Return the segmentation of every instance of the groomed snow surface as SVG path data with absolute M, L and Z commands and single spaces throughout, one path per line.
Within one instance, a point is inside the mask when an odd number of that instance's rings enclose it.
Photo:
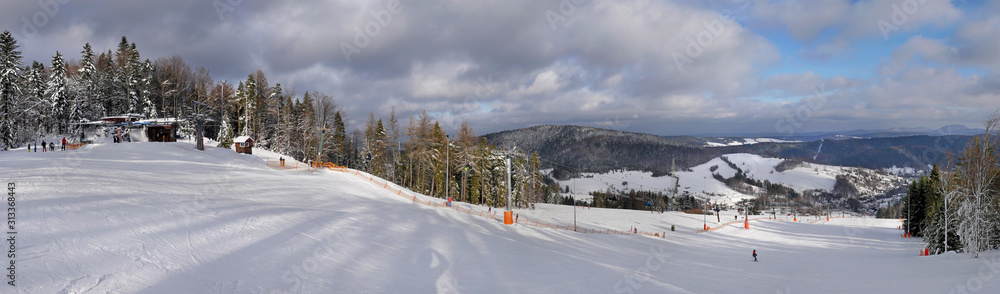
M 706 216 L 675 213 L 658 214 L 638 211 L 576 208 L 575 212 L 580 228 L 666 232 L 665 238 L 631 235 L 587 234 L 503 223 L 454 210 L 417 204 L 353 174 L 269 169 L 262 158 L 217 148 L 197 152 L 190 143 L 127 143 L 86 146 L 76 151 L 29 153 L 23 149 L 0 153 L 0 180 L 16 183 L 17 210 L 16 287 L 2 285 L 4 293 L 566 293 L 950 293 L 999 293 L 1000 287 L 1000 256 L 992 251 L 976 261 L 961 253 L 922 257 L 917 254 L 922 247 L 918 240 L 900 238 L 899 221 L 862 218 L 805 219 L 798 223 L 784 220 L 754 220 L 749 231 L 736 224 L 700 234 Z M 516 210 L 520 218 L 565 225 L 573 223 L 574 207 L 539 204 L 535 211 Z M 722 212 L 721 222 L 733 221 L 733 212 Z M 761 262 L 752 262 L 751 251 L 757 250 Z M 708 226 L 718 226 L 713 217 L 708 217 Z

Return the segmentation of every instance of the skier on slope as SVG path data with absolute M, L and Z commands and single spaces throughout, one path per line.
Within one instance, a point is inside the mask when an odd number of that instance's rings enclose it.
M 42 143 L 43 151 L 41 152 L 47 152 L 47 146 L 45 141 L 43 140 L 42 139 Z
M 753 256 L 755 262 L 759 261 L 757 259 L 757 257 L 756 250 L 753 250 L 752 256 Z

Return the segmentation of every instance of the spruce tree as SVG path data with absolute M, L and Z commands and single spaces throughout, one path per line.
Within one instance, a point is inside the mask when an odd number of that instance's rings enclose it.
M 922 236 L 924 221 L 926 217 L 928 193 L 930 188 L 930 180 L 926 177 L 920 177 L 909 185 L 904 207 L 903 216 L 905 220 L 903 225 L 904 229 L 908 229 L 911 236 Z
M 22 99 L 30 106 L 20 109 L 24 117 L 23 122 L 29 124 L 34 130 L 34 136 L 42 136 L 52 131 L 51 117 L 51 100 L 44 94 L 47 86 L 44 65 L 37 61 L 33 61 L 32 64 L 24 69 L 25 75 L 24 96 Z
M 346 128 L 342 118 L 341 112 L 337 111 L 334 116 L 333 135 L 333 143 L 335 147 L 337 154 L 337 165 L 346 165 L 345 159 L 348 149 L 346 134 Z
M 16 101 L 21 95 L 21 74 L 20 69 L 22 56 L 20 51 L 17 50 L 19 46 L 9 31 L 4 31 L 0 36 L 0 150 L 7 150 L 16 146 L 19 144 L 14 140 L 17 136 L 15 126 L 15 121 L 19 116 L 15 108 Z
M 66 87 L 67 83 L 66 69 L 65 62 L 61 53 L 57 51 L 55 57 L 53 55 L 51 71 L 45 91 L 45 95 L 51 103 L 51 110 L 50 110 L 53 129 L 53 132 L 60 134 L 65 134 L 68 130 L 70 111 L 67 91 Z
M 229 124 L 229 119 L 224 117 L 221 124 L 222 124 L 219 135 L 218 147 L 225 148 L 231 148 L 234 138 L 233 134 L 233 130 L 230 123 Z

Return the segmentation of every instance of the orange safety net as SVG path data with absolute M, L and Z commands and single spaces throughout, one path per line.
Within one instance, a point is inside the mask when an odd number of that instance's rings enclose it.
M 425 200 L 420 198 L 415 194 L 391 182 L 381 179 L 360 171 L 337 166 L 323 166 L 333 171 L 343 172 L 346 174 L 352 174 L 383 188 L 400 197 L 421 205 L 432 207 L 449 208 L 470 215 L 487 218 L 499 222 L 503 222 L 504 218 L 503 214 L 499 214 L 500 211 L 483 211 L 477 210 L 475 206 L 462 203 L 452 203 L 449 205 L 448 201 L 443 200 L 431 199 Z M 595 234 L 636 235 L 644 235 L 654 237 L 658 237 L 665 236 L 666 232 L 658 233 L 641 231 L 636 229 L 632 230 L 619 230 L 587 228 L 577 226 L 545 223 L 525 217 L 515 216 L 514 223 L 532 227 L 574 231 L 582 233 Z

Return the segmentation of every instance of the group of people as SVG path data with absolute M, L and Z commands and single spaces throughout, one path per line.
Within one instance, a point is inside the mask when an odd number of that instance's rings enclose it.
M 125 131 L 121 128 L 115 128 L 113 132 L 113 142 L 115 143 L 130 142 L 130 135 Z
M 41 143 L 42 151 L 40 152 L 55 151 L 55 147 L 54 142 L 49 142 L 47 143 L 43 139 Z M 29 144 L 27 148 L 29 152 L 35 151 L 33 152 L 38 152 L 38 145 L 36 142 L 34 145 L 34 149 L 33 149 L 31 144 Z M 65 137 L 62 140 L 61 150 L 66 150 L 67 145 L 67 141 Z

